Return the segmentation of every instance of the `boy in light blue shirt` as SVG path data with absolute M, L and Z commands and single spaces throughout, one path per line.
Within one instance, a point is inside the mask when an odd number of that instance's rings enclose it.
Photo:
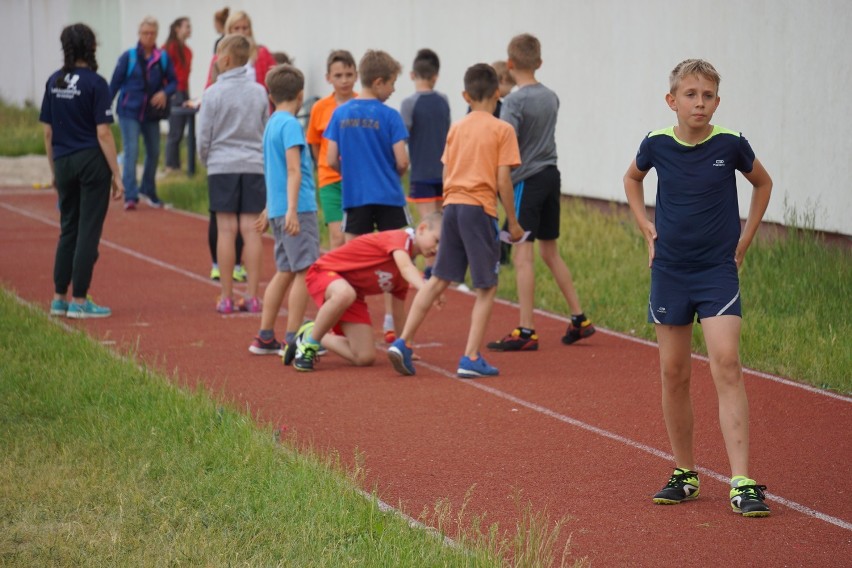
M 295 118 L 303 103 L 304 75 L 291 65 L 279 65 L 270 70 L 266 78 L 267 89 L 275 109 L 266 126 L 263 139 L 264 169 L 267 191 L 267 207 L 258 222 L 258 229 L 264 231 L 271 225 L 274 234 L 276 273 L 265 290 L 260 331 L 248 350 L 257 355 L 282 354 L 287 365 L 296 351 L 286 347 L 293 341 L 304 316 L 308 297 L 305 282 L 305 273 L 319 256 L 319 240 L 316 198 L 313 177 L 313 163 L 301 123 Z M 274 324 L 285 294 L 289 287 L 287 332 L 284 346 L 275 339 Z

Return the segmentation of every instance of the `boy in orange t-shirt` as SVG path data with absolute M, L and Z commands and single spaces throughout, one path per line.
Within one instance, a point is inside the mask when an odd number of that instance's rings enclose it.
M 467 69 L 464 79 L 464 97 L 472 111 L 450 128 L 442 160 L 444 164 L 443 194 L 444 212 L 439 250 L 431 277 L 415 296 L 401 335 L 389 348 L 388 355 L 395 369 L 403 375 L 415 375 L 411 344 L 416 331 L 425 318 L 430 307 L 451 282 L 462 282 L 469 267 L 476 296 L 466 348 L 457 368 L 458 377 L 470 378 L 499 375 L 498 369 L 489 365 L 479 353 L 496 294 L 500 252 L 498 235 L 497 202 L 498 193 L 506 214 L 511 241 L 519 241 L 524 233 L 516 218 L 510 171 L 521 163 L 516 135 L 511 125 L 492 116 L 499 98 L 497 73 L 489 64 L 477 64 Z
M 327 156 L 328 140 L 322 136 L 328 125 L 334 110 L 340 105 L 356 97 L 357 93 L 353 90 L 357 77 L 356 63 L 350 52 L 345 50 L 335 50 L 328 56 L 326 80 L 335 88 L 333 92 L 313 105 L 306 134 L 306 140 L 310 146 L 314 162 L 318 168 L 318 192 L 325 222 L 329 231 L 329 248 L 335 249 L 344 243 L 344 235 L 340 228 L 343 217 L 341 175 L 328 165 Z

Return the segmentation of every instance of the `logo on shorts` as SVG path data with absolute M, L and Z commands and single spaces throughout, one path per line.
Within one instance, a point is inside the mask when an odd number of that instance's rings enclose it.
M 375 272 L 378 278 L 378 285 L 380 289 L 384 292 L 393 292 L 393 274 L 389 272 L 377 270 Z
M 667 311 L 665 307 L 663 306 L 661 306 L 656 309 L 657 313 L 665 314 Z
M 715 166 L 713 167 L 723 167 L 727 164 L 725 164 L 725 160 L 721 159 L 717 159 L 713 165 Z

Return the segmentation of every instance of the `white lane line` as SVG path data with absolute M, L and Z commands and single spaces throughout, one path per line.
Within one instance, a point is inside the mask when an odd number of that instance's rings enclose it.
M 565 415 L 535 403 L 530 402 L 498 389 L 470 379 L 460 379 L 452 372 L 438 366 L 419 361 L 416 366 L 424 367 L 444 376 L 531 410 L 562 422 L 662 459 L 668 462 L 674 462 L 674 456 L 664 451 Z M 847 530 L 852 531 L 852 523 L 821 512 L 775 494 L 767 492 L 766 496 L 767 500 L 773 501 L 804 514 Z M 730 481 L 727 476 L 706 468 L 698 467 L 697 471 L 728 486 Z
M 670 462 L 675 459 L 671 454 L 557 412 L 532 402 L 527 401 L 500 390 L 472 380 L 459 379 L 454 373 L 446 369 L 420 361 L 417 366 L 427 368 L 439 374 L 547 416 L 660 458 Z M 804 514 L 847 530 L 852 531 L 852 523 L 837 518 L 815 510 L 791 500 L 767 492 L 767 500 L 771 500 Z M 137 258 L 208 284 L 213 284 L 207 279 L 193 273 L 113 243 L 108 243 L 108 246 Z M 57 222 L 6 204 L 0 203 L 5 208 L 50 225 L 59 227 Z M 698 472 L 713 478 L 727 485 L 729 481 L 726 476 L 705 468 L 698 468 Z M 556 319 L 567 321 L 567 319 L 551 314 L 539 312 Z M 615 335 L 629 339 L 631 337 L 613 333 Z M 839 397 L 845 401 L 852 401 L 846 397 Z M 818 393 L 824 394 L 817 389 L 813 389 Z M 796 383 L 792 383 L 793 386 L 801 386 Z

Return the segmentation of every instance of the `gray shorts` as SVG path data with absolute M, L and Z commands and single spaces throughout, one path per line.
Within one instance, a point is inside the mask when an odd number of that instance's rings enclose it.
M 318 224 L 316 212 L 297 213 L 301 231 L 296 236 L 287 234 L 284 229 L 285 216 L 269 219 L 273 232 L 275 244 L 274 249 L 276 268 L 278 272 L 299 272 L 307 269 L 316 261 L 320 253 Z
M 485 289 L 496 286 L 498 281 L 500 250 L 498 224 L 497 219 L 486 214 L 482 207 L 472 205 L 452 204 L 444 206 L 440 243 L 433 273 L 436 277 L 453 282 L 463 282 L 468 267 L 470 268 L 471 280 L 474 288 Z
M 209 205 L 209 210 L 214 212 L 233 213 L 261 213 L 266 205 L 266 188 L 264 174 L 242 174 L 218 174 L 208 175 Z

